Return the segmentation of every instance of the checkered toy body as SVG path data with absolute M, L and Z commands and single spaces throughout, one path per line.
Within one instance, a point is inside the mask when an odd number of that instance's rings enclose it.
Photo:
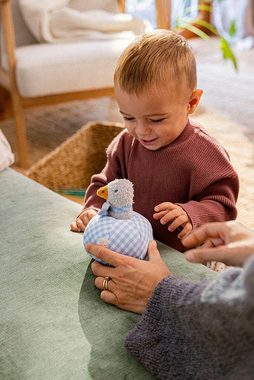
M 117 179 L 112 181 L 106 186 L 102 187 L 97 191 L 97 195 L 106 200 L 98 214 L 90 220 L 85 230 L 83 241 L 84 245 L 91 243 L 103 245 L 116 252 L 141 259 L 144 259 L 147 253 L 148 245 L 149 241 L 153 239 L 152 227 L 150 223 L 145 217 L 138 213 L 133 211 L 132 207 L 134 194 L 133 185 L 128 179 Z M 94 259 L 103 263 L 108 264 L 98 259 L 94 257 Z
M 85 245 L 90 242 L 96 244 L 101 244 L 106 246 L 112 250 L 123 254 L 141 259 L 144 259 L 146 255 L 149 241 L 153 239 L 152 227 L 149 221 L 141 215 L 133 211 L 133 216 L 129 219 L 119 219 L 106 215 L 97 214 L 90 222 L 85 232 L 83 241 Z

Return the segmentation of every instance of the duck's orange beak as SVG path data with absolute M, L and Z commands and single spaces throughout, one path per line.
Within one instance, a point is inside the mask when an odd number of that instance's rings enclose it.
M 108 196 L 108 188 L 109 187 L 105 186 L 103 187 L 102 187 L 97 190 L 97 194 L 98 196 L 107 200 Z

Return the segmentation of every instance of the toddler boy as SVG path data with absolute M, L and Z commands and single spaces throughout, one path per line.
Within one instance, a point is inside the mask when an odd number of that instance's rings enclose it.
M 75 221 L 71 225 L 71 231 L 83 231 L 89 221 L 100 209 L 103 201 L 95 194 L 98 188 L 117 178 L 126 178 L 133 182 L 135 195 L 134 200 L 134 210 L 145 216 L 153 226 L 154 238 L 181 251 L 185 250 L 180 241 L 194 228 L 206 222 L 231 220 L 237 218 L 236 203 L 239 190 L 239 182 L 237 174 L 231 164 L 227 153 L 219 143 L 205 132 L 200 126 L 189 119 L 189 115 L 195 111 L 202 95 L 202 90 L 197 88 L 196 67 L 195 57 L 186 40 L 182 36 L 170 31 L 162 30 L 142 35 L 128 46 L 121 56 L 116 67 L 114 79 L 116 99 L 126 127 L 112 142 L 107 149 L 107 162 L 102 172 L 93 176 L 85 198 L 84 208 Z

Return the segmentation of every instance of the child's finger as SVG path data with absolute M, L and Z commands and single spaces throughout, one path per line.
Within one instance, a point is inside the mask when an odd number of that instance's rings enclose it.
M 170 202 L 164 202 L 160 204 L 159 204 L 154 207 L 154 210 L 157 212 L 159 212 L 166 209 L 171 209 L 174 204 Z
M 90 210 L 86 213 L 88 214 L 86 215 L 88 220 L 90 221 L 93 217 L 97 215 L 97 212 L 94 210 Z
M 76 222 L 72 222 L 70 225 L 70 230 L 74 232 L 80 232 L 80 230 L 77 226 Z
M 76 221 L 76 225 L 80 232 L 85 230 L 86 225 L 85 225 L 81 219 L 77 219 Z
M 175 210 L 169 212 L 168 211 L 166 215 L 162 217 L 160 221 L 163 225 L 176 220 L 176 219 L 180 217 L 180 211 L 179 209 L 175 209 Z M 177 228 L 176 226 L 175 228 Z
M 168 230 L 172 232 L 176 230 L 179 227 L 185 225 L 188 221 L 188 216 L 183 214 L 175 218 L 173 222 L 168 226 Z
M 160 220 L 163 216 L 167 214 L 168 210 L 166 210 L 156 213 L 153 214 L 153 218 L 156 220 Z
M 78 221 L 76 222 L 81 221 L 83 225 L 82 228 L 85 228 L 88 224 L 94 215 L 91 218 L 91 214 L 87 213 L 85 213 L 81 215 L 77 220 Z M 81 229 L 81 227 L 78 223 L 78 227 L 80 227 Z
M 186 224 L 183 228 L 181 232 L 176 236 L 180 239 L 181 239 L 188 235 L 191 232 L 193 228 L 191 224 L 192 223 L 186 223 Z

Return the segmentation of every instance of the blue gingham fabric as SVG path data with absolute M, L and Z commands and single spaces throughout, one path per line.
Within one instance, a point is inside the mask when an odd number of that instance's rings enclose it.
M 149 241 L 153 239 L 152 227 L 149 221 L 139 213 L 133 212 L 133 216 L 129 219 L 117 219 L 107 215 L 98 214 L 92 218 L 85 230 L 83 241 L 84 245 L 91 243 L 104 245 L 112 250 L 123 254 L 141 259 L 144 259 L 147 253 L 148 245 Z M 99 260 L 94 257 L 94 259 Z

